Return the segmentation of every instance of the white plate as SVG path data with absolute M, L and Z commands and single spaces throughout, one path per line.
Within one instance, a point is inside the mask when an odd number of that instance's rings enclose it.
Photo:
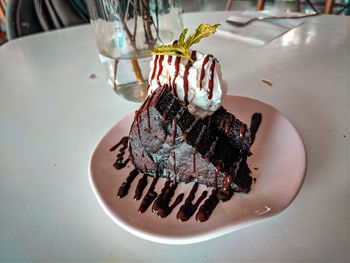
M 141 174 L 133 181 L 128 195 L 121 199 L 117 199 L 117 191 L 128 175 L 132 167 L 116 170 L 113 166 L 117 154 L 108 150 L 119 141 L 121 137 L 128 135 L 129 129 L 135 113 L 130 113 L 121 120 L 106 134 L 98 145 L 92 156 L 90 164 L 90 180 L 92 188 L 103 209 L 112 220 L 120 226 L 135 235 L 151 241 L 170 244 L 186 244 L 200 242 L 226 234 L 264 219 L 282 211 L 293 201 L 302 185 L 304 179 L 306 164 L 306 155 L 303 143 L 298 133 L 289 121 L 279 112 L 271 106 L 259 101 L 245 97 L 227 96 L 224 104 L 225 108 L 231 112 L 239 119 L 249 124 L 251 116 L 254 112 L 262 112 L 263 119 L 252 148 L 253 156 L 247 159 L 252 172 L 251 176 L 258 179 L 248 194 L 237 193 L 228 201 L 224 203 L 219 203 L 207 222 L 200 223 L 195 220 L 195 215 L 186 222 L 177 221 L 176 216 L 178 209 L 184 201 L 167 217 L 163 219 L 152 213 L 150 207 L 143 215 L 137 212 L 142 199 L 138 201 L 133 200 L 134 191 Z M 194 183 L 188 184 L 180 183 L 172 200 L 180 193 L 184 192 L 186 198 Z M 156 192 L 160 192 L 165 180 L 161 179 L 157 182 Z M 196 199 L 204 189 L 211 191 L 201 184 L 196 194 Z M 147 192 L 151 182 L 150 177 L 143 195 Z

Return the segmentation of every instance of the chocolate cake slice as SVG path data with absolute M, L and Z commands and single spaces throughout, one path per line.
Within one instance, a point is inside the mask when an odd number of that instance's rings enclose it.
M 144 173 L 154 176 L 157 171 L 158 176 L 167 177 L 173 181 L 190 182 L 198 182 L 211 187 L 226 189 L 231 187 L 234 191 L 249 192 L 252 181 L 249 168 L 246 163 L 247 156 L 251 155 L 250 149 L 251 141 L 251 133 L 247 125 L 240 121 L 222 107 L 213 114 L 202 119 L 191 114 L 185 105 L 181 104 L 168 85 L 164 85 L 153 92 L 145 101 L 135 115 L 134 121 L 131 127 L 129 137 L 129 149 L 131 158 L 135 167 Z

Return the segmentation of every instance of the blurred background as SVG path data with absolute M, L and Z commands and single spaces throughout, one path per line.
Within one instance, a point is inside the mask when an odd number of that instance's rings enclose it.
M 0 0 L 0 46 L 12 39 L 34 33 L 51 30 L 84 23 L 88 23 L 88 15 L 85 6 L 84 0 Z M 184 12 L 212 11 L 227 10 L 254 10 L 257 8 L 258 0 L 234 0 L 230 1 L 224 0 L 182 0 L 183 8 Z M 317 10 L 324 12 L 325 4 L 326 0 L 265 0 L 264 10 L 276 11 L 277 10 L 286 11 L 309 12 Z M 331 0 L 333 5 L 329 13 L 336 15 L 350 15 L 349 0 Z
M 208 11 L 212 11 L 225 10 L 227 0 L 182 0 L 184 12 Z M 293 0 L 265 0 L 265 4 L 264 9 L 269 10 L 297 11 L 297 1 Z M 231 10 L 252 10 L 256 9 L 257 4 L 257 0 L 232 0 Z M 315 0 L 306 1 L 304 0 L 300 0 L 300 11 L 303 12 L 312 11 L 312 7 L 307 3 L 310 2 L 316 8 L 322 11 L 325 5 L 325 1 Z M 334 1 L 333 14 L 346 14 L 346 10 L 342 7 L 350 2 L 349 0 L 344 1 L 342 0 Z

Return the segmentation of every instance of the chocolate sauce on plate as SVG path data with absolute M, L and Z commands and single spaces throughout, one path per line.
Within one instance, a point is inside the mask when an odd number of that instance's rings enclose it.
M 186 221 L 191 218 L 191 217 L 195 212 L 197 209 L 199 205 L 207 195 L 207 191 L 203 191 L 201 195 L 193 205 L 192 202 L 194 200 L 196 191 L 197 191 L 198 187 L 198 183 L 195 183 L 192 188 L 192 189 L 187 198 L 185 201 L 185 204 L 181 206 L 177 214 L 177 219 L 181 221 Z
M 163 218 L 169 215 L 172 211 L 182 200 L 184 196 L 184 194 L 179 194 L 171 206 L 170 204 L 171 198 L 172 198 L 177 187 L 178 183 L 176 182 L 171 183 L 171 181 L 166 181 L 166 182 L 160 194 L 154 202 L 152 208 L 153 213 L 157 213 L 159 217 Z
M 135 188 L 134 200 L 139 200 L 141 197 L 145 188 L 146 187 L 148 182 L 147 180 L 148 176 L 146 172 L 145 174 L 143 174 L 142 178 L 139 179 L 136 189 Z
M 260 113 L 254 113 L 251 118 L 250 130 L 251 132 L 251 146 L 254 143 L 256 134 L 261 124 L 262 120 L 262 114 Z
M 230 186 L 233 182 L 232 176 L 229 171 L 224 173 L 223 184 L 219 190 L 218 185 L 218 176 L 224 166 L 224 162 L 220 160 L 217 164 L 214 176 L 215 183 L 212 191 L 209 197 L 207 197 L 208 191 L 203 191 L 195 203 L 193 203 L 198 187 L 198 183 L 194 184 L 189 194 L 184 203 L 179 209 L 176 216 L 179 221 L 188 221 L 196 211 L 198 207 L 198 211 L 195 217 L 198 222 L 206 222 L 220 201 L 221 202 L 229 201 L 235 192 Z M 155 190 L 156 185 L 158 181 L 158 173 L 155 172 L 153 180 L 138 209 L 139 213 L 144 213 L 152 204 L 152 211 L 162 218 L 166 217 L 173 211 L 175 207 L 181 203 L 184 197 L 184 193 L 179 194 L 175 199 L 172 204 L 170 204 L 177 188 L 178 184 L 176 181 L 176 157 L 175 152 L 172 153 L 174 176 L 174 182 L 170 181 L 170 171 L 167 172 L 167 179 L 159 195 Z M 114 165 L 118 169 L 123 169 L 130 160 L 128 157 L 123 163 L 126 148 L 129 146 L 129 152 L 131 157 L 132 152 L 128 143 L 128 137 L 124 136 L 115 146 L 111 147 L 110 151 L 114 151 L 120 147 L 119 152 L 117 156 L 117 160 Z M 117 197 L 121 198 L 127 195 L 131 185 L 139 173 L 137 169 L 133 169 L 129 174 L 125 181 L 123 182 L 118 191 Z M 148 171 L 145 165 L 145 172 L 139 180 L 135 190 L 134 200 L 141 199 L 143 192 L 147 185 Z M 250 129 L 252 138 L 251 145 L 254 141 L 255 135 L 262 121 L 262 115 L 259 113 L 254 113 L 251 119 Z M 172 144 L 176 143 L 175 142 L 177 122 L 177 118 L 173 118 Z M 240 127 L 240 142 L 242 143 L 247 127 L 243 123 Z M 224 118 L 220 124 L 220 128 L 227 125 L 231 122 L 231 118 Z M 197 148 L 194 146 L 193 159 L 193 170 L 196 171 L 196 154 Z M 151 96 L 144 103 L 141 108 L 146 107 L 147 111 L 154 95 Z M 138 126 L 140 111 L 136 113 L 134 121 Z M 156 107 L 160 95 L 152 100 Z M 205 158 L 209 163 L 209 158 L 207 155 Z M 205 199 L 204 203 L 199 207 L 199 205 Z M 165 114 L 162 119 L 165 121 Z M 244 161 L 247 158 L 243 156 Z M 248 174 L 251 171 L 247 169 Z M 147 118 L 149 119 L 148 111 Z
M 127 195 L 131 184 L 136 177 L 139 173 L 137 169 L 135 169 L 131 171 L 129 175 L 124 182 L 123 182 L 118 191 L 117 197 L 120 198 L 121 198 Z
M 110 151 L 114 151 L 121 145 L 123 146 L 119 149 L 119 153 L 117 155 L 117 159 L 115 163 L 112 165 L 118 170 L 119 170 L 125 167 L 130 160 L 128 157 L 123 163 L 123 161 L 124 157 L 126 148 L 128 147 L 128 137 L 126 136 L 122 138 L 117 144 L 110 148 Z
M 155 187 L 159 177 L 158 178 L 157 174 L 156 174 L 149 189 L 143 199 L 139 208 L 139 213 L 144 213 L 156 198 L 157 198 L 158 194 L 158 193 L 154 191 Z
M 200 206 L 199 210 L 196 215 L 196 220 L 200 222 L 206 222 L 216 207 L 219 202 L 219 200 L 216 195 L 218 190 L 217 189 L 213 189 L 211 195 L 207 198 L 202 206 Z

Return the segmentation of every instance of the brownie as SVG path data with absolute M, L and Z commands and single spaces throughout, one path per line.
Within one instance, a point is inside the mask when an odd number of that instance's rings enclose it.
M 129 135 L 129 148 L 132 160 L 136 168 L 151 175 L 157 174 L 163 177 L 168 177 L 173 180 L 185 182 L 198 182 L 211 187 L 221 187 L 226 176 L 231 177 L 231 188 L 237 191 L 248 192 L 252 181 L 249 169 L 245 162 L 247 157 L 251 154 L 250 149 L 251 136 L 250 129 L 233 115 L 221 107 L 212 115 L 202 119 L 192 115 L 184 105 L 174 96 L 169 87 L 165 85 L 155 91 L 149 96 L 136 114 Z

